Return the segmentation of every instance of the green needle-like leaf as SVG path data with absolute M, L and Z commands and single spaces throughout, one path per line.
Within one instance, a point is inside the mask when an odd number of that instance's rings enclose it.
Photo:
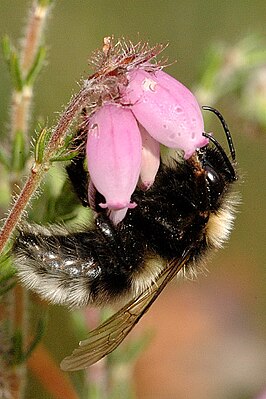
M 21 92 L 23 88 L 23 81 L 22 74 L 20 66 L 19 57 L 16 51 L 13 51 L 10 55 L 10 71 L 11 77 L 13 81 L 15 88 L 18 92 Z
M 34 151 L 35 160 L 37 163 L 41 163 L 43 162 L 44 152 L 47 144 L 49 140 L 50 135 L 50 131 L 45 128 L 43 128 L 40 133 L 36 141 Z
M 26 154 L 25 145 L 25 140 L 23 132 L 19 131 L 17 131 L 14 138 L 12 149 L 12 153 L 11 160 L 12 170 L 18 172 L 23 170 L 25 165 L 26 158 L 27 158 Z
M 7 64 L 9 65 L 11 52 L 12 52 L 12 46 L 9 38 L 6 34 L 2 39 L 1 43 L 2 45 L 2 50 L 3 56 Z
M 37 330 L 36 328 L 36 333 L 26 352 L 22 355 L 22 361 L 26 361 L 34 350 L 41 340 L 45 332 L 46 327 L 47 323 L 47 313 L 45 316 L 38 321 Z
M 33 63 L 25 79 L 25 83 L 29 86 L 32 86 L 40 72 L 44 64 L 44 62 L 46 55 L 46 51 L 45 47 L 41 46 L 38 51 L 36 55 Z

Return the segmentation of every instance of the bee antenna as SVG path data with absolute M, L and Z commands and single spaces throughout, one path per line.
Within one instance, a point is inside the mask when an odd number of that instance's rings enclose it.
M 212 135 L 207 133 L 203 133 L 202 135 L 210 140 L 214 144 L 221 154 L 226 164 L 231 175 L 233 180 L 237 180 L 236 174 L 231 162 L 230 161 L 222 146 L 220 144 Z
M 235 160 L 235 150 L 232 137 L 228 126 L 224 118 L 220 112 L 216 109 L 210 106 L 202 106 L 202 109 L 205 110 L 213 112 L 219 119 L 223 127 L 224 131 L 226 135 L 227 140 L 231 156 L 233 161 Z

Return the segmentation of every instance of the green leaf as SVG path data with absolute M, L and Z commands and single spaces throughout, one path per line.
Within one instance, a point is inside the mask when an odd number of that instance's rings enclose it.
M 34 151 L 35 160 L 37 163 L 41 163 L 43 162 L 44 152 L 45 150 L 50 137 L 50 131 L 45 128 L 43 128 L 39 134 L 39 136 L 38 136 L 35 144 Z
M 265 64 L 266 60 L 266 50 L 263 48 L 246 54 L 245 61 L 246 63 L 249 68 L 251 67 L 253 68 L 259 66 L 257 65 Z
M 5 284 L 7 282 L 11 279 L 13 278 L 16 273 L 16 271 L 12 266 L 8 267 L 8 269 L 1 266 L 0 284 L 1 285 Z
M 10 163 L 8 157 L 0 147 L 0 163 L 8 170 L 10 167 Z
M 20 65 L 20 61 L 19 56 L 17 51 L 12 45 L 10 40 L 8 36 L 4 36 L 2 40 L 2 52 L 5 60 L 8 66 L 8 69 L 15 88 L 18 92 L 22 91 L 23 85 L 23 77 Z
M 44 64 L 44 62 L 46 55 L 46 51 L 45 47 L 41 46 L 38 51 L 36 55 L 33 63 L 31 68 L 28 73 L 25 79 L 25 83 L 29 86 L 32 86 L 34 82 L 39 74 Z
M 16 280 L 14 277 L 16 273 L 16 269 L 13 266 L 12 261 L 10 255 L 10 247 L 7 251 L 0 256 L 0 296 L 4 295 L 7 292 L 16 284 Z
M 0 259 L 0 284 L 7 279 L 14 276 L 16 270 L 13 266 L 11 258 L 11 252 L 12 244 L 9 244 L 7 249 L 4 253 L 1 254 Z
M 19 92 L 21 92 L 23 88 L 23 82 L 22 73 L 21 71 L 19 57 L 16 51 L 12 51 L 10 55 L 10 61 L 9 63 L 10 67 L 10 71 L 11 77 L 13 81 L 15 89 Z
M 13 345 L 12 352 L 12 358 L 11 362 L 13 365 L 17 365 L 22 363 L 26 361 L 34 350 L 43 337 L 46 328 L 47 322 L 47 313 L 45 316 L 40 319 L 39 319 L 36 331 L 36 333 L 32 341 L 26 351 L 23 351 L 23 335 L 21 330 L 17 329 L 14 334 L 12 338 Z
M 10 290 L 15 287 L 16 283 L 16 281 L 13 281 L 8 284 L 1 284 L 0 287 L 0 297 L 4 295 Z
M 12 171 L 19 172 L 23 170 L 24 168 L 27 157 L 26 153 L 25 144 L 25 140 L 23 132 L 19 130 L 16 133 L 13 141 L 11 159 L 11 167 Z
M 223 61 L 224 52 L 222 47 L 218 46 L 212 46 L 207 53 L 203 67 L 201 68 L 202 72 L 201 76 L 199 80 L 199 85 L 203 87 L 206 90 L 213 90 L 216 83 L 216 79 L 221 68 Z
M 51 158 L 51 162 L 60 162 L 67 161 L 71 160 L 79 154 L 79 152 L 78 151 L 75 151 L 71 152 L 67 154 L 63 155 L 59 155 L 53 158 Z
M 71 188 L 68 180 L 66 180 L 58 196 L 50 196 L 47 202 L 46 215 L 47 222 L 51 223 L 62 222 L 62 221 L 66 222 L 71 220 L 76 217 L 78 212 L 77 208 L 80 204 L 77 199 L 75 194 Z
M 38 4 L 43 7 L 47 7 L 47 6 L 51 5 L 54 0 L 38 0 Z
M 12 338 L 13 347 L 12 350 L 12 364 L 14 365 L 19 364 L 22 362 L 23 356 L 23 336 L 21 330 L 17 329 L 14 333 L 13 337 Z
M 40 342 L 44 335 L 46 329 L 48 318 L 48 313 L 46 313 L 38 322 L 36 332 L 34 337 L 32 341 L 26 351 L 22 355 L 21 361 L 23 362 L 27 360 L 30 356 L 36 347 Z
M 11 53 L 12 51 L 12 47 L 10 39 L 6 34 L 2 39 L 1 43 L 2 47 L 2 51 L 4 59 L 8 65 L 9 65 Z
M 68 161 L 72 159 L 78 155 L 79 153 L 79 151 L 72 148 L 71 149 L 71 144 L 73 140 L 74 135 L 73 134 L 69 134 L 65 137 L 63 145 L 58 150 L 56 154 L 51 160 L 53 162 L 64 161 Z

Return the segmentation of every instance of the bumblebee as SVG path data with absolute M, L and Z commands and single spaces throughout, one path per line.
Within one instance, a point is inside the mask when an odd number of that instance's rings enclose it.
M 25 227 L 20 230 L 14 248 L 15 261 L 18 271 L 18 275 L 23 284 L 50 302 L 75 307 L 91 305 L 103 306 L 126 298 L 129 302 L 110 318 L 90 333 L 87 339 L 80 342 L 78 349 L 62 361 L 61 366 L 64 370 L 79 370 L 87 367 L 114 350 L 123 340 L 149 308 L 167 284 L 178 272 L 193 273 L 211 251 L 220 248 L 228 238 L 233 225 L 238 197 L 232 188 L 237 179 L 235 164 L 235 152 L 232 138 L 227 125 L 219 111 L 210 107 L 202 107 L 217 114 L 226 135 L 230 156 L 211 134 L 203 133 L 209 140 L 209 144 L 198 150 L 188 160 L 178 157 L 167 162 L 162 162 L 154 183 L 149 190 L 143 191 L 137 188 L 131 198 L 139 205 L 133 209 L 129 209 L 125 218 L 117 226 L 111 222 L 106 211 L 97 205 L 104 200 L 99 192 L 95 192 L 93 200 L 95 214 L 93 222 L 85 230 L 73 233 L 58 229 L 48 229 L 36 226 Z M 88 173 L 83 167 L 84 155 L 81 154 L 68 165 L 67 172 L 75 190 L 83 205 L 88 206 Z

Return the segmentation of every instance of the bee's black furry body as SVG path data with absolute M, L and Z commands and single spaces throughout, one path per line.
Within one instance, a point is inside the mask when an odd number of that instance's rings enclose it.
M 56 229 L 45 229 L 33 226 L 21 230 L 14 249 L 19 276 L 25 284 L 50 301 L 75 306 L 81 306 L 89 304 L 104 304 L 128 296 L 134 296 L 147 288 L 155 281 L 162 270 L 169 261 L 180 258 L 185 251 L 190 247 L 190 256 L 186 266 L 188 270 L 210 249 L 220 247 L 227 238 L 232 226 L 235 198 L 230 187 L 236 178 L 220 151 L 211 144 L 197 152 L 188 160 L 171 160 L 168 165 L 162 164 L 152 187 L 146 192 L 136 189 L 131 199 L 137 203 L 137 207 L 128 211 L 124 220 L 116 226 L 109 220 L 105 211 L 96 206 L 95 219 L 87 229 L 77 233 L 70 233 Z M 82 167 L 82 163 L 79 158 L 68 167 L 68 174 L 81 201 L 86 205 L 88 176 Z

